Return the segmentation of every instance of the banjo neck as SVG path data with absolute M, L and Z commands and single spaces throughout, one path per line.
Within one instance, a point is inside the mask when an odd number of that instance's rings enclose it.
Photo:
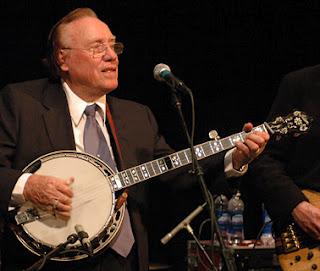
M 192 156 L 191 149 L 189 148 L 171 154 L 145 163 L 116 173 L 108 177 L 109 180 L 114 190 L 117 191 L 122 189 L 147 180 L 192 163 Z M 240 132 L 218 140 L 213 140 L 194 146 L 194 152 L 198 161 L 234 147 L 235 147 L 235 143 L 239 141 L 243 142 L 249 133 L 244 132 Z M 267 122 L 251 129 L 255 131 L 273 132 Z
M 117 191 L 122 189 L 147 180 L 192 163 L 192 157 L 191 148 L 188 148 L 158 159 L 125 170 L 114 174 L 108 177 L 109 180 L 114 190 Z M 281 137 L 293 133 L 295 137 L 307 132 L 309 129 L 313 119 L 303 112 L 296 110 L 286 116 L 279 116 L 270 122 L 265 122 L 262 124 L 253 128 L 252 131 L 260 131 L 267 132 L 271 135 L 276 135 L 278 141 Z M 229 149 L 233 148 L 238 141 L 243 142 L 251 132 L 247 133 L 243 131 L 218 140 L 213 140 L 197 145 L 193 149 L 196 159 L 201 160 L 205 158 Z

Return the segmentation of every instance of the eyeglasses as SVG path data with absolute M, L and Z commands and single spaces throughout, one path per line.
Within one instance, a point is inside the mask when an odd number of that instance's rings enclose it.
M 102 43 L 97 45 L 97 46 L 89 48 L 80 48 L 64 47 L 60 49 L 67 50 L 82 50 L 91 52 L 93 58 L 99 58 L 105 55 L 107 50 L 110 48 L 115 54 L 119 55 L 123 53 L 124 46 L 123 43 L 119 42 L 115 42 L 117 43 L 110 44 Z

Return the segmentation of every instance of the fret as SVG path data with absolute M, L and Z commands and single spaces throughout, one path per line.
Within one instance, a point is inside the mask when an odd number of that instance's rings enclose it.
M 267 133 L 269 132 L 265 124 L 263 124 L 257 127 L 257 128 L 262 130 L 263 131 Z
M 230 137 L 228 137 L 229 141 L 232 146 L 234 146 L 234 142 L 232 138 Z
M 125 182 L 125 181 L 122 175 L 122 172 L 121 172 L 117 174 L 123 187 L 126 185 Z
M 151 162 L 154 170 L 156 174 L 157 175 L 161 174 L 161 171 L 159 165 L 156 160 L 155 160 Z
M 182 165 L 188 164 L 188 162 L 186 158 L 186 156 L 184 152 L 185 151 L 179 151 L 177 154 Z
M 235 146 L 235 143 L 239 141 L 242 141 L 242 139 L 240 135 L 242 134 L 240 133 L 238 134 L 236 134 L 229 136 L 230 144 L 231 142 L 232 146 Z
M 127 175 L 129 180 L 130 184 L 134 184 L 135 182 L 134 176 L 132 174 L 130 169 L 127 169 L 126 172 Z
M 112 177 L 107 177 L 109 181 L 109 182 L 114 189 L 118 188 L 117 187 L 117 185 L 115 181 L 114 177 L 110 176 Z
M 129 185 L 130 183 L 129 178 L 126 172 L 127 171 L 122 171 L 121 174 L 123 180 L 125 184 L 125 186 Z
M 188 154 L 188 150 L 184 150 L 182 151 L 184 155 L 187 162 L 188 163 L 190 163 L 191 162 L 187 154 Z
M 139 181 L 139 177 L 135 168 L 131 168 L 130 170 L 131 176 L 132 174 L 133 180 L 134 182 L 138 182 Z
M 213 155 L 216 151 L 212 145 L 214 145 L 212 143 L 216 142 L 214 141 L 210 141 L 208 142 L 212 153 Z
M 152 163 L 149 162 L 145 164 L 147 168 L 147 170 L 149 173 L 150 177 L 152 177 L 156 175 L 153 169 Z
M 189 163 L 192 161 L 192 158 L 190 150 L 188 149 L 189 150 L 185 150 L 185 154 Z
M 253 128 L 252 130 L 254 131 L 267 132 L 267 130 L 264 125 L 260 125 L 258 126 Z
M 118 174 L 116 174 L 108 178 L 110 179 L 112 184 L 113 184 L 114 190 L 116 191 L 122 188 L 123 187 L 119 178 Z
M 221 146 L 222 146 L 222 150 L 228 149 L 233 147 L 234 145 L 232 141 L 231 139 L 230 141 L 230 137 L 227 137 L 227 138 L 220 140 Z
M 216 141 L 211 141 L 210 144 L 211 149 L 212 147 L 213 153 L 217 153 L 223 150 L 223 147 L 220 140 Z
M 199 145 L 195 147 L 194 150 L 196 156 L 198 160 L 204 158 L 204 153 L 202 148 L 201 145 Z
M 244 142 L 245 138 L 243 135 L 245 135 L 245 132 L 241 132 L 243 133 L 239 133 L 239 136 L 241 140 L 241 142 Z
M 143 180 L 144 179 L 143 174 L 141 170 L 140 166 L 139 166 L 134 169 L 136 169 L 137 177 L 138 175 L 138 180 L 139 182 Z
M 167 171 L 168 169 L 166 164 L 164 158 L 159 159 L 157 160 L 159 167 L 161 171 L 161 173 L 163 173 Z
M 205 155 L 205 157 L 206 157 L 212 154 L 211 147 L 210 148 L 210 144 L 211 143 L 207 142 L 203 144 L 202 143 L 202 148 Z
M 150 175 L 146 166 L 146 164 L 145 164 L 140 167 L 140 168 L 142 172 L 143 178 L 146 179 L 150 177 Z
M 173 167 L 176 168 L 181 166 L 181 164 L 179 156 L 177 154 L 173 154 L 171 155 L 170 156 L 171 162 Z
M 170 170 L 174 168 L 174 167 L 172 162 L 170 158 L 170 156 L 166 156 L 165 158 L 164 156 L 164 160 L 169 171 Z

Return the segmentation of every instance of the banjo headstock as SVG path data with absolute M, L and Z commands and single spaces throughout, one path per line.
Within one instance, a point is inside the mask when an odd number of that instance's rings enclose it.
M 275 118 L 275 120 L 267 123 L 268 128 L 270 128 L 273 134 L 275 134 L 279 137 L 285 136 L 293 133 L 293 136 L 298 136 L 302 134 L 307 133 L 310 128 L 313 119 L 305 113 L 297 110 L 283 117 L 281 116 Z

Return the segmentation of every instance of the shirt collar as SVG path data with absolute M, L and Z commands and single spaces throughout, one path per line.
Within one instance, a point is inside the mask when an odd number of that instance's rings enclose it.
M 77 126 L 78 126 L 84 113 L 85 107 L 94 103 L 98 105 L 100 110 L 98 110 L 98 111 L 103 119 L 103 123 L 105 123 L 106 119 L 106 97 L 105 95 L 101 97 L 97 100 L 91 103 L 89 103 L 85 101 L 75 94 L 64 80 L 62 80 L 62 85 L 65 92 L 68 104 L 71 117 L 72 120 L 76 127 Z

